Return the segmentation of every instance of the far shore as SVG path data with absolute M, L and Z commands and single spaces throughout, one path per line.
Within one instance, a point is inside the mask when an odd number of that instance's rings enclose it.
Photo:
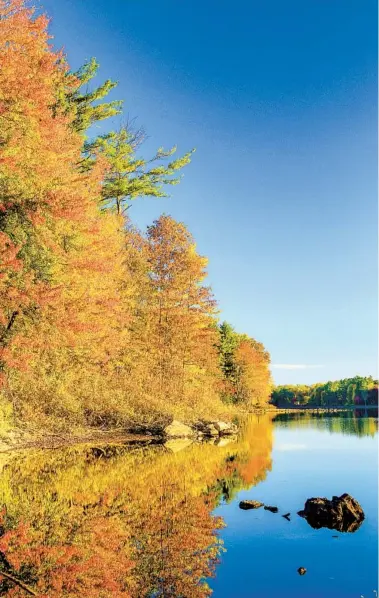
M 344 411 L 365 410 L 378 409 L 378 405 L 356 405 L 352 406 L 339 406 L 325 407 L 321 407 L 293 406 L 284 408 L 274 407 L 268 409 L 265 411 L 276 414 L 283 413 L 301 412 L 322 413 L 327 413 Z

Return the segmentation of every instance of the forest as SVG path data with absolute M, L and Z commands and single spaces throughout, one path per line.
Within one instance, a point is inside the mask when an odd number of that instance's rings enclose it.
M 356 377 L 325 383 L 318 383 L 310 386 L 304 385 L 296 385 L 278 386 L 273 389 L 270 402 L 277 407 L 305 406 L 325 408 L 347 406 L 345 407 L 378 405 L 378 380 L 368 377 L 354 376 Z
M 129 122 L 99 136 L 92 135 L 96 123 L 121 119 L 123 102 L 106 97 L 118 85 L 110 79 L 95 87 L 92 83 L 100 67 L 94 58 L 73 73 L 64 53 L 52 48 L 47 16 L 38 14 L 21 0 L 0 0 L 0 421 L 16 421 L 47 429 L 81 426 L 122 427 L 177 417 L 189 420 L 222 416 L 230 419 L 238 410 L 249 411 L 268 403 L 271 391 L 270 356 L 261 343 L 219 321 L 220 310 L 207 281 L 207 258 L 199 254 L 194 239 L 184 224 L 164 213 L 143 232 L 133 222 L 133 201 L 157 201 L 181 181 L 183 169 L 189 167 L 194 150 L 178 155 L 177 148 L 158 148 L 154 156 L 143 157 L 144 131 Z

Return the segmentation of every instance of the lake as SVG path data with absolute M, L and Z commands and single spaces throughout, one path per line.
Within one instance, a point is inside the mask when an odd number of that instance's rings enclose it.
M 347 598 L 374 597 L 378 586 L 378 417 L 372 411 L 314 415 L 310 413 L 251 416 L 244 421 L 238 438 L 222 438 L 217 442 L 191 444 L 185 440 L 171 441 L 166 444 L 117 442 L 94 446 L 86 445 L 50 450 L 27 450 L 0 454 L 0 570 L 9 576 L 0 578 L 0 596 L 19 597 L 33 594 L 42 597 L 78 596 L 88 598 L 124 597 L 139 598 L 201 598 L 211 595 L 217 598 Z M 325 528 L 315 529 L 297 514 L 309 497 L 330 497 L 346 492 L 357 498 L 365 513 L 365 520 L 355 532 L 345 533 Z M 261 508 L 246 511 L 239 508 L 240 500 L 254 499 L 279 508 L 278 514 Z M 298 567 L 306 567 L 306 575 L 298 575 Z

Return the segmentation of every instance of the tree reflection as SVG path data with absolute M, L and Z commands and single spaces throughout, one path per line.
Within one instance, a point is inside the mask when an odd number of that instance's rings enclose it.
M 222 499 L 230 500 L 238 489 L 247 488 L 263 479 L 271 465 L 272 431 L 271 419 L 253 417 L 246 422 L 239 439 L 226 445 L 196 444 L 174 454 L 161 445 L 149 448 L 118 445 L 90 447 L 84 446 L 53 451 L 30 451 L 9 457 L 3 468 L 0 484 L 0 504 L 4 505 L 0 515 L 0 570 L 13 576 L 16 582 L 0 576 L 0 595 L 12 597 L 26 596 L 26 590 L 17 584 L 17 579 L 41 597 L 84 596 L 89 598 L 122 597 L 149 597 L 202 598 L 210 595 L 211 591 L 205 580 L 213 575 L 223 547 L 217 531 L 224 525 L 222 519 L 213 515 L 213 510 Z
M 285 413 L 279 414 L 274 417 L 275 426 L 290 428 L 306 427 L 329 431 L 331 433 L 339 433 L 360 436 L 370 436 L 374 437 L 378 430 L 378 414 L 377 410 L 369 409 L 357 409 L 355 410 L 329 413 L 325 412 L 315 413 L 301 412 Z

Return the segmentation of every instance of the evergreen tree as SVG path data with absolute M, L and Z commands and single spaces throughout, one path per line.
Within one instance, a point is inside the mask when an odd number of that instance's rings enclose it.
M 180 157 L 168 162 L 166 161 L 176 153 L 176 146 L 167 151 L 160 147 L 154 157 L 148 160 L 136 156 L 135 151 L 138 146 L 135 142 L 135 133 L 128 127 L 123 127 L 117 132 L 111 132 L 99 137 L 91 142 L 86 142 L 84 147 L 85 159 L 83 163 L 83 168 L 92 168 L 99 156 L 105 159 L 107 166 L 102 188 L 102 202 L 105 207 L 113 206 L 119 215 L 129 207 L 129 202 L 137 197 L 147 196 L 160 197 L 167 197 L 165 185 L 177 185 L 180 181 L 180 177 L 175 176 L 182 168 L 190 162 L 193 150 Z
M 108 102 L 101 102 L 117 85 L 117 83 L 108 79 L 98 87 L 90 91 L 87 86 L 97 74 L 99 65 L 95 58 L 92 58 L 77 71 L 68 73 L 64 82 L 60 89 L 57 102 L 57 107 L 59 111 L 63 110 L 67 114 L 71 116 L 71 125 L 74 130 L 84 135 L 91 125 L 97 122 L 120 114 L 122 110 L 123 101 L 115 100 Z

